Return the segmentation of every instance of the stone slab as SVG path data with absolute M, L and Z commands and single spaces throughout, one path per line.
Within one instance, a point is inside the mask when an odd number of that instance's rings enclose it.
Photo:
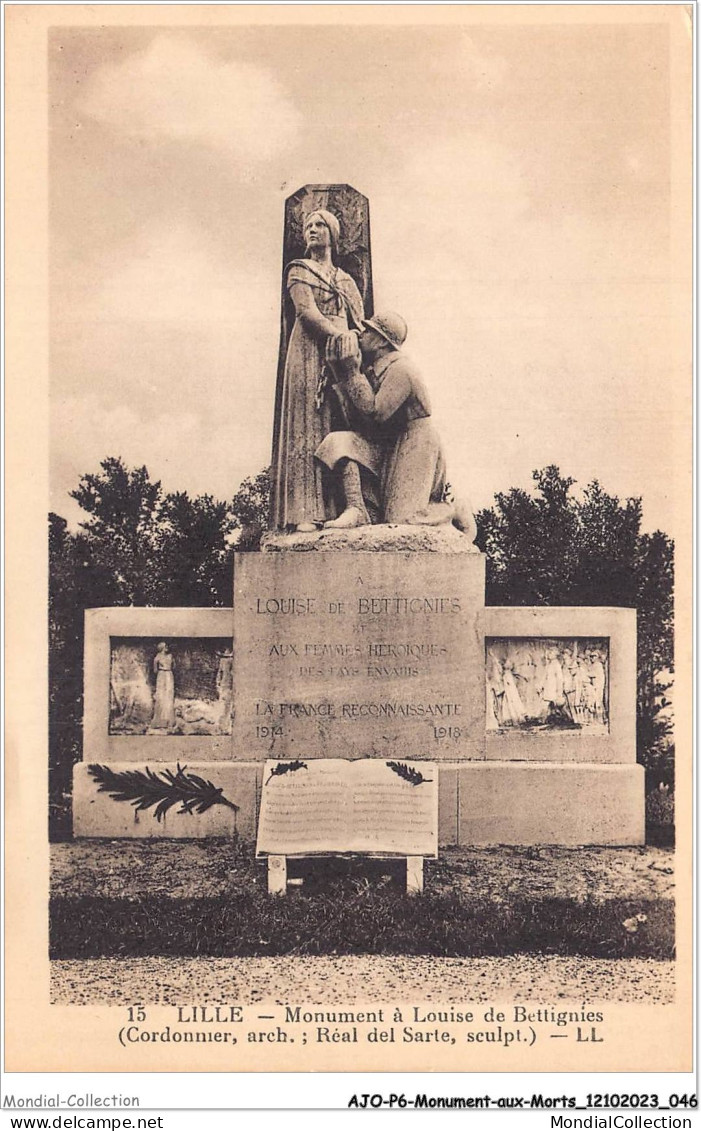
M 83 760 L 91 762 L 151 761 L 232 760 L 232 735 L 188 735 L 172 736 L 160 734 L 134 735 L 109 733 L 111 641 L 114 637 L 211 638 L 233 637 L 233 612 L 231 608 L 178 608 L 111 607 L 87 610 L 85 615 Z
M 449 845 L 628 845 L 644 843 L 644 772 L 641 766 L 622 766 L 479 762 L 459 765 L 444 764 L 439 768 L 438 841 L 440 848 Z M 128 802 L 114 802 L 107 793 L 99 792 L 84 762 L 74 767 L 74 835 L 78 838 L 164 838 L 189 839 L 238 836 L 249 844 L 255 841 L 260 802 L 263 767 L 261 763 L 224 764 L 213 762 L 189 764 L 187 769 L 223 788 L 224 795 L 240 807 L 238 813 L 217 805 L 202 815 L 179 815 L 172 808 L 160 824 L 153 816 L 153 810 L 136 814 Z M 145 769 L 147 764 L 111 763 L 114 771 Z M 149 767 L 159 773 L 166 767 L 161 763 Z
M 636 656 L 637 649 L 636 614 L 635 609 L 612 607 L 492 607 L 485 608 L 484 628 L 486 641 L 492 638 L 542 638 L 601 637 L 609 640 L 609 725 L 607 734 L 588 734 L 584 731 L 544 731 L 536 734 L 514 729 L 507 733 L 486 731 L 486 759 L 498 761 L 617 763 L 635 764 L 636 760 Z
M 273 759 L 265 763 L 265 779 L 259 816 L 256 855 L 302 856 L 347 853 L 397 856 L 436 856 L 438 844 L 438 766 L 434 763 L 400 763 L 378 759 L 312 759 L 305 762 Z
M 510 763 L 487 761 L 479 764 L 464 764 L 458 770 L 458 843 L 462 845 L 643 845 L 645 838 L 644 772 L 641 765 Z
M 195 774 L 223 790 L 223 796 L 239 807 L 237 812 L 224 805 L 216 804 L 203 813 L 178 813 L 180 806 L 176 804 L 158 822 L 152 808 L 138 813 L 129 801 L 114 800 L 108 792 L 101 792 L 88 769 L 88 763 L 82 762 L 74 766 L 73 785 L 73 829 L 75 837 L 128 838 L 168 838 L 187 839 L 213 837 L 239 838 L 247 842 L 255 840 L 258 805 L 260 769 L 255 764 L 188 763 L 185 772 Z M 109 764 L 109 769 L 117 773 L 151 770 L 161 776 L 166 768 L 176 772 L 176 763 L 139 763 L 127 762 Z
M 440 847 L 458 844 L 458 767 L 442 764 L 439 770 L 438 793 L 438 842 Z
M 340 552 L 354 551 L 380 553 L 403 553 L 480 554 L 480 550 L 450 522 L 435 527 L 404 524 L 390 524 L 368 525 L 346 530 L 323 529 L 312 532 L 270 532 L 263 535 L 261 542 L 261 553 L 293 552 L 297 553 Z
M 328 758 L 384 757 L 434 760 L 481 759 L 485 753 L 485 715 L 483 627 L 484 559 L 481 554 L 335 552 L 236 554 L 234 591 L 235 687 L 234 757 L 261 759 L 273 757 Z

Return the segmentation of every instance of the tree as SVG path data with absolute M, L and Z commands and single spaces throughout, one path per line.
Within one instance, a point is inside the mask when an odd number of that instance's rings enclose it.
M 101 462 L 102 473 L 83 475 L 77 488 L 70 494 L 90 517 L 81 527 L 95 566 L 105 571 L 116 591 L 115 604 L 148 604 L 152 579 L 150 570 L 156 541 L 156 519 L 162 496 L 161 482 L 151 482 L 147 469 L 143 467 L 130 471 L 119 458 L 110 457 Z
M 92 556 L 85 537 L 68 533 L 66 520 L 52 513 L 49 517 L 49 785 L 51 824 L 54 832 L 70 833 L 70 795 L 72 766 L 81 756 L 80 728 L 83 702 L 83 610 L 92 606 L 118 603 L 118 588 L 113 577 Z
M 602 605 L 633 607 L 638 610 L 638 655 L 637 724 L 638 755 L 653 782 L 671 779 L 670 721 L 665 693 L 671 687 L 669 676 L 673 670 L 673 543 L 665 533 L 641 534 L 642 507 L 640 498 L 620 499 L 607 493 L 596 480 L 587 486 L 578 500 L 572 493 L 574 480 L 562 476 L 558 468 L 552 465 L 532 474 L 537 488 L 534 494 L 515 488 L 495 496 L 495 505 L 477 514 L 477 544 L 487 555 L 486 602 L 493 605 Z
M 270 477 L 267 469 L 244 481 L 229 504 L 205 495 L 192 498 L 186 492 L 164 493 L 160 481 L 152 481 L 145 467 L 129 470 L 120 458 L 110 457 L 102 461 L 100 473 L 82 475 L 78 487 L 70 493 L 89 517 L 81 524 L 80 539 L 90 558 L 91 567 L 104 581 L 104 604 L 195 606 L 225 605 L 231 602 L 231 567 L 234 546 L 241 549 L 257 548 L 266 522 Z
M 267 525 L 271 484 L 270 469 L 266 468 L 254 477 L 245 479 L 232 501 L 232 509 L 241 528 L 241 534 L 237 544 L 238 550 L 255 550 L 259 548 L 261 536 Z
M 158 605 L 203 606 L 230 604 L 232 591 L 232 541 L 237 524 L 227 504 L 206 495 L 191 499 L 186 492 L 166 495 L 160 504 L 155 524 L 149 591 L 152 603 Z

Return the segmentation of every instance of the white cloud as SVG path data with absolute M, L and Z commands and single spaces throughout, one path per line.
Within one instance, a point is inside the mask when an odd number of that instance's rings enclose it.
M 79 103 L 82 112 L 120 132 L 152 142 L 160 139 L 202 144 L 245 160 L 267 160 L 293 145 L 298 138 L 300 117 L 280 82 L 268 69 L 243 61 L 224 61 L 209 53 L 196 43 L 171 35 L 158 35 L 145 51 L 133 54 L 122 61 L 104 65 L 95 75 Z
M 72 528 L 87 517 L 68 495 L 83 474 L 98 471 L 100 462 L 109 455 L 120 456 L 130 468 L 146 465 L 152 479 L 161 481 L 165 491 L 186 490 L 194 494 L 210 493 L 222 499 L 231 498 L 245 476 L 255 474 L 268 461 L 269 433 L 258 434 L 256 444 L 249 443 L 251 427 L 244 413 L 238 420 L 224 413 L 215 424 L 180 401 L 164 398 L 161 411 L 146 416 L 143 411 L 125 405 L 108 409 L 97 394 L 89 394 L 64 399 L 54 405 L 52 415 L 53 456 L 51 482 L 51 508 L 67 518 Z
M 400 174 L 393 170 L 393 175 L 373 201 L 374 224 L 373 243 L 382 256 L 392 258 L 391 245 L 401 248 L 401 259 L 415 271 L 421 263 L 431 262 L 431 279 L 464 283 L 466 268 L 473 279 L 493 277 L 500 268 L 502 257 L 506 257 L 513 272 L 513 233 L 522 227 L 529 203 L 521 167 L 516 157 L 497 141 L 477 132 L 465 130 L 449 138 L 438 139 L 416 151 L 409 151 Z M 397 200 L 397 180 L 412 187 L 404 202 Z
M 266 288 L 263 281 L 252 272 L 238 270 L 227 263 L 205 243 L 201 233 L 184 224 L 170 221 L 155 224 L 140 233 L 129 247 L 125 246 L 116 268 L 103 263 L 101 282 L 91 294 L 84 295 L 90 316 L 98 320 L 194 323 L 237 322 L 240 316 L 242 297 L 247 311 L 254 315 L 264 307 L 272 310 L 276 307 L 278 294 L 275 283 Z
M 73 394 L 56 400 L 52 417 L 54 508 L 74 523 L 80 519 L 77 509 L 65 496 L 84 472 L 94 470 L 107 454 L 119 455 L 131 466 L 144 465 L 169 488 L 230 497 L 243 478 L 258 471 L 269 459 L 279 320 L 279 278 L 275 272 L 230 260 L 231 248 L 215 249 L 196 229 L 185 224 L 160 222 L 126 242 L 116 264 L 103 259 L 59 290 L 54 308 L 56 363 L 69 378 Z M 123 398 L 122 406 L 115 406 L 115 395 Z

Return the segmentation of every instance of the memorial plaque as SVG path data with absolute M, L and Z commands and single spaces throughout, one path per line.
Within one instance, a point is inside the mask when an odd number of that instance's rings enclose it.
M 234 614 L 235 674 L 234 752 L 238 758 L 279 757 L 399 757 L 450 760 L 485 757 L 484 643 L 482 634 L 484 559 L 478 554 L 378 553 L 328 553 L 240 554 L 236 557 Z
M 402 760 L 314 760 L 296 759 L 292 761 L 268 761 L 265 765 L 257 846 L 257 855 L 307 855 L 333 853 L 354 853 L 417 856 L 437 856 L 438 789 L 438 766 L 425 762 L 412 764 Z

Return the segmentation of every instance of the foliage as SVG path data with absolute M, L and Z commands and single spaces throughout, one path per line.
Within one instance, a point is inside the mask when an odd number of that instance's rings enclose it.
M 642 506 L 639 497 L 623 501 L 607 493 L 595 479 L 577 498 L 572 492 L 575 480 L 562 476 L 558 468 L 552 465 L 533 474 L 537 490 L 532 494 L 517 488 L 496 495 L 494 507 L 479 511 L 477 544 L 487 555 L 486 602 L 491 605 L 581 605 L 633 607 L 637 609 L 638 653 L 637 717 L 638 759 L 647 767 L 649 784 L 673 782 L 673 756 L 670 740 L 672 726 L 666 697 L 673 668 L 673 542 L 663 532 L 641 533 Z
M 256 860 L 254 846 L 227 838 L 188 841 L 151 838 L 115 843 L 97 840 L 54 846 L 51 853 L 52 953 L 57 959 L 146 954 L 284 955 L 352 953 L 474 955 L 526 953 L 597 954 L 602 957 L 674 957 L 673 850 L 640 848 L 449 847 L 424 862 L 425 888 L 421 896 L 406 896 L 406 860 L 380 860 L 365 856 L 288 859 L 288 874 L 303 883 L 289 886 L 286 899 L 271 898 L 267 892 L 265 864 Z M 633 934 L 623 924 L 632 916 L 640 924 Z
M 420 898 L 405 893 L 405 865 L 383 862 L 375 868 L 366 860 L 360 873 L 323 870 L 317 863 L 300 890 L 290 890 L 286 899 L 270 899 L 259 868 L 238 869 L 225 894 L 204 897 L 161 894 L 127 898 L 57 895 L 50 900 L 50 955 L 52 959 L 81 959 L 105 957 L 178 956 L 301 956 L 362 954 L 461 957 L 558 954 L 613 958 L 674 958 L 674 900 L 586 899 L 508 895 L 499 902 L 455 889 L 436 891 L 430 887 L 430 862 L 426 862 L 429 887 Z M 633 918 L 637 926 L 633 932 L 625 925 Z M 393 882 L 379 872 L 393 871 Z
M 145 467 L 129 471 L 120 459 L 108 458 L 101 463 L 101 473 L 84 475 L 72 495 L 89 517 L 81 526 L 83 539 L 89 551 L 91 568 L 99 571 L 107 583 L 108 604 L 194 606 L 224 605 L 230 602 L 232 545 L 236 531 L 241 525 L 232 507 L 207 495 L 191 498 L 186 492 L 164 493 L 159 482 L 152 482 Z
M 83 609 L 113 603 L 114 589 L 110 577 L 92 562 L 90 552 L 83 535 L 71 535 L 63 518 L 50 513 L 49 523 L 49 783 L 51 826 L 54 835 L 65 836 L 70 834 L 70 803 L 72 766 L 81 756 L 81 724 L 83 708 Z
M 648 791 L 645 800 L 646 832 L 646 843 L 668 846 L 674 845 L 675 837 L 675 806 L 674 795 L 664 783 L 660 782 L 657 788 Z
M 241 530 L 237 546 L 238 550 L 258 550 L 261 537 L 267 526 L 270 492 L 270 469 L 265 469 L 253 477 L 246 478 L 232 500 L 232 510 L 235 514 Z

